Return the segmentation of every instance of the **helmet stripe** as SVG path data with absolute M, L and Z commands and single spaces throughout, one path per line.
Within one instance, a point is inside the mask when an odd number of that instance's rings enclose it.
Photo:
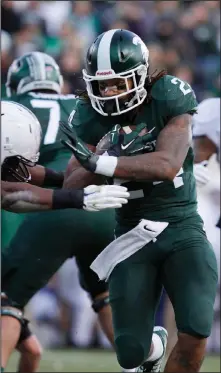
M 35 67 L 38 71 L 39 75 L 39 80 L 44 80 L 46 79 L 45 62 L 43 57 L 41 53 L 39 52 L 33 52 L 33 58 L 35 63 Z
M 100 70 L 110 70 L 111 68 L 110 49 L 112 38 L 115 32 L 119 30 L 117 29 L 113 29 L 104 33 L 103 37 L 101 39 L 98 47 L 97 62 L 97 69 Z
M 28 55 L 26 59 L 29 69 L 29 73 L 30 77 L 36 80 L 37 80 L 36 72 L 37 72 L 35 68 L 34 67 L 34 63 L 33 59 L 31 55 L 30 56 Z
M 46 79 L 45 64 L 44 60 L 40 52 L 33 52 L 28 55 L 26 60 L 29 66 L 30 77 L 31 76 L 34 80 L 44 80 Z

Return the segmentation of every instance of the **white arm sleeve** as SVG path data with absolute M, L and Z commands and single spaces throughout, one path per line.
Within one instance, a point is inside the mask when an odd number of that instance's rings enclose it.
M 216 146 L 219 153 L 220 143 L 220 98 L 208 98 L 200 103 L 197 109 L 198 113 L 193 116 L 193 137 L 204 136 L 208 137 Z

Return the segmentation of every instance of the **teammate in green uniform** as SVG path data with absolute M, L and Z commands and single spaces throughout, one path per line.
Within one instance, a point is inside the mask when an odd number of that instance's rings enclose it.
M 94 309 L 98 312 L 102 324 L 106 330 L 107 335 L 111 338 L 111 326 L 110 310 L 103 310 L 108 303 L 107 286 L 104 282 L 100 282 L 89 266 L 98 253 L 112 240 L 114 225 L 113 211 L 97 213 L 96 217 L 92 218 L 90 212 L 70 209 L 26 215 L 15 236 L 5 251 L 2 260 L 2 289 L 17 308 L 22 309 L 39 288 L 44 286 L 65 260 L 72 256 L 76 255 L 82 278 L 92 298 Z M 71 95 L 64 96 L 60 94 L 62 79 L 58 66 L 50 56 L 37 52 L 33 52 L 22 57 L 14 62 L 8 71 L 7 92 L 10 100 L 24 105 L 35 113 L 41 124 L 43 134 L 42 138 L 40 162 L 47 169 L 52 168 L 57 171 L 65 170 L 71 153 L 61 143 L 62 133 L 59 129 L 59 121 L 67 119 L 75 104 L 75 96 Z M 20 326 L 16 320 L 20 314 L 15 312 L 14 319 L 16 326 L 9 338 L 10 343 L 7 350 L 2 363 L 4 367 L 9 356 L 18 339 Z M 7 324 L 5 331 L 10 334 L 9 324 Z M 23 329 L 27 331 L 26 324 L 22 322 Z M 101 232 L 100 227 L 101 221 L 104 226 Z M 27 333 L 22 333 L 25 341 Z M 31 185 L 25 183 L 26 189 Z M 3 310 L 5 316 L 7 311 Z M 63 174 L 61 186 L 63 182 Z
M 140 38 L 133 33 L 125 30 L 109 30 L 98 37 L 88 50 L 86 68 L 82 73 L 87 86 L 87 97 L 77 104 L 72 120 L 65 130 L 69 138 L 69 145 L 78 161 L 85 167 L 85 175 L 91 172 L 128 187 L 130 195 L 129 203 L 117 212 L 116 239 L 96 259 L 90 267 L 98 274 L 100 279 L 108 281 L 113 319 L 116 352 L 120 365 L 125 368 L 139 367 L 138 371 L 160 371 L 161 359 L 153 353 L 147 360 L 154 323 L 154 317 L 162 286 L 166 289 L 174 308 L 178 333 L 178 341 L 167 362 L 164 372 L 199 372 L 205 353 L 206 340 L 210 334 L 213 317 L 213 309 L 217 284 L 217 265 L 214 253 L 203 229 L 203 223 L 197 211 L 195 180 L 193 174 L 193 154 L 191 136 L 191 116 L 196 112 L 197 104 L 194 92 L 187 83 L 173 76 L 167 75 L 163 72 L 154 78 L 149 75 L 148 50 Z M 106 146 L 106 152 L 99 156 L 88 149 L 84 142 L 94 145 L 108 132 L 102 141 Z M 167 337 L 161 333 L 160 337 L 165 342 Z M 94 126 L 94 134 L 89 131 L 90 126 Z
M 55 161 L 57 169 L 67 164 L 68 159 L 70 152 L 64 150 L 60 142 L 62 136 L 59 130 L 59 121 L 68 118 L 70 111 L 72 111 L 75 104 L 75 95 L 60 95 L 62 83 L 62 77 L 58 67 L 54 60 L 48 55 L 40 53 L 31 53 L 26 56 L 14 61 L 14 63 L 10 66 L 6 86 L 6 90 L 9 101 L 14 101 L 22 104 L 35 112 L 42 125 L 41 163 L 45 164 L 51 161 Z M 3 233 L 1 241 L 3 248 L 7 247 L 15 234 L 24 217 L 19 214 L 14 214 L 6 211 L 2 211 L 2 229 Z M 46 89 L 52 94 L 43 95 L 39 94 L 36 90 L 44 91 Z M 63 159 L 59 160 L 59 155 L 63 149 L 62 158 Z

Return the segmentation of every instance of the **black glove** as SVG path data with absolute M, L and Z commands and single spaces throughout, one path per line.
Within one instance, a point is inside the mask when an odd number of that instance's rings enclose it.
M 119 134 L 118 139 L 116 144 L 112 144 L 108 150 L 107 151 L 108 155 L 111 156 L 119 157 L 123 155 L 123 152 L 121 146 L 123 142 L 124 138 L 124 135 L 123 134 Z
M 98 161 L 99 157 L 99 156 L 89 150 L 87 146 L 77 135 L 74 129 L 70 127 L 70 125 L 64 122 L 60 122 L 60 125 L 61 129 L 65 134 L 68 138 L 70 142 L 63 140 L 62 139 L 62 143 L 72 151 L 76 158 L 83 167 L 88 170 L 92 172 L 95 172 L 96 168 L 96 162 Z
M 94 173 L 98 173 L 105 176 L 112 176 L 111 171 L 114 168 L 113 161 L 110 165 L 111 159 L 107 165 L 107 169 L 103 171 L 103 167 L 101 172 L 97 172 L 97 165 L 99 160 L 101 156 L 98 155 L 89 150 L 86 144 L 79 138 L 74 130 L 73 131 L 68 123 L 60 122 L 61 129 L 66 135 L 70 141 L 70 142 L 62 140 L 62 143 L 72 151 L 76 158 L 83 167 L 89 171 Z M 108 156 L 115 157 L 119 157 L 122 151 L 121 148 L 121 144 L 123 140 L 123 135 L 119 134 L 116 144 L 111 145 L 111 146 L 107 151 Z M 114 162 L 116 164 L 118 163 Z

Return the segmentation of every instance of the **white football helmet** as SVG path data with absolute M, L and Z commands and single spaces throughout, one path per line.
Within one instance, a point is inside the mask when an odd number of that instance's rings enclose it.
M 39 156 L 39 150 L 41 139 L 41 127 L 39 122 L 35 115 L 27 108 L 20 104 L 13 102 L 2 101 L 1 106 L 1 158 L 2 180 L 13 181 L 26 181 L 30 180 L 30 175 L 27 166 L 34 166 L 38 160 Z

